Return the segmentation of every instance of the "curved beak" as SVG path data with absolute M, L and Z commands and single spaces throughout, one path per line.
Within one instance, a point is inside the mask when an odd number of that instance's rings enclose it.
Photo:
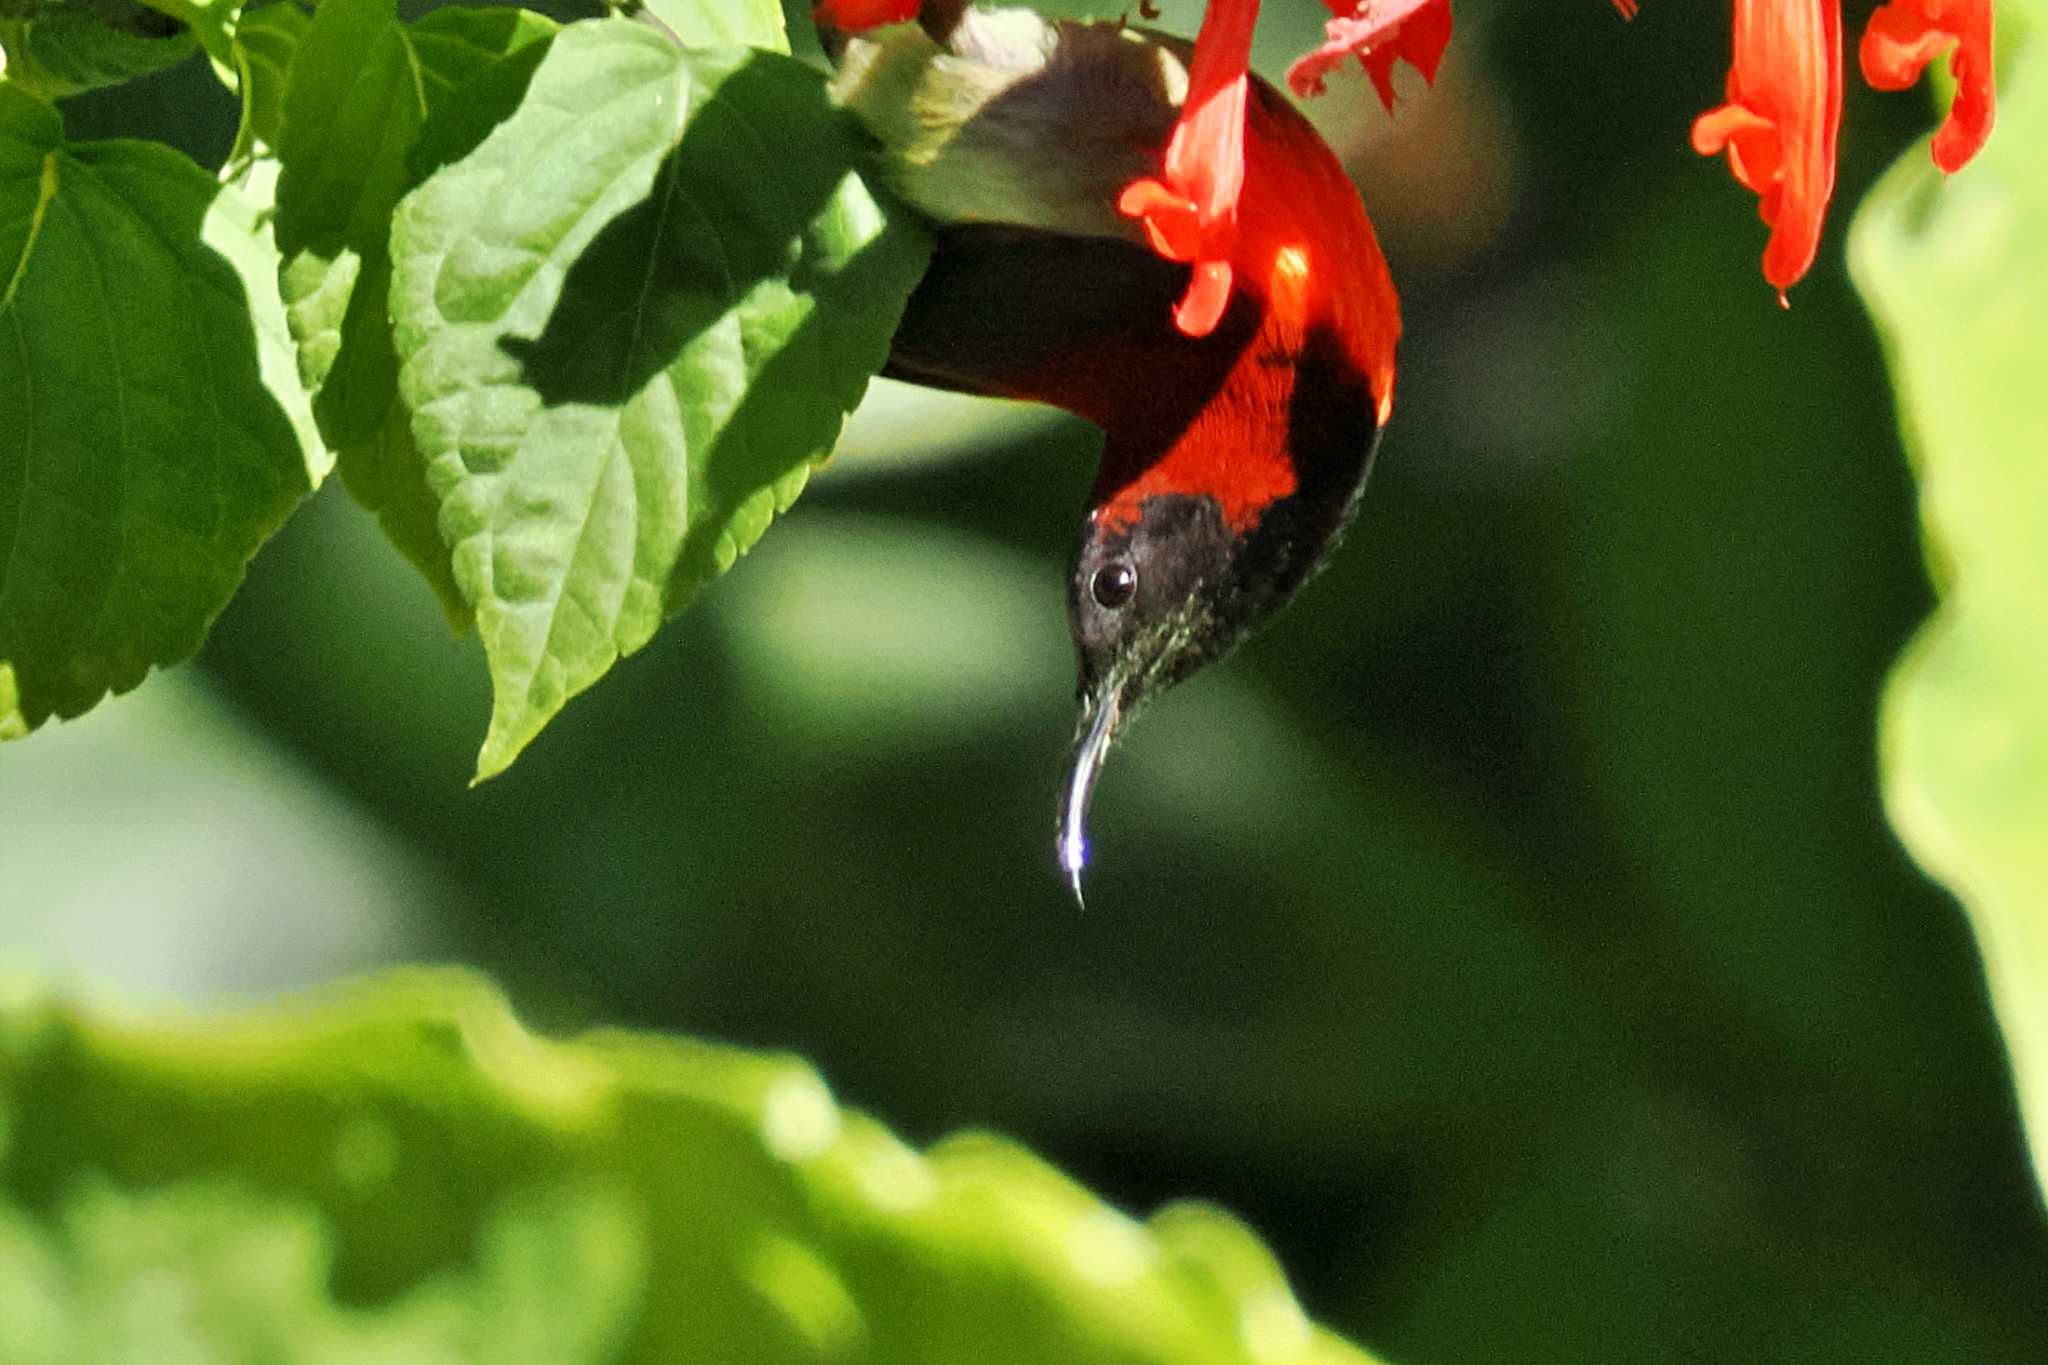
M 1085 825 L 1091 798 L 1119 719 L 1121 687 L 1113 684 L 1100 689 L 1090 714 L 1084 710 L 1083 728 L 1077 738 L 1062 804 L 1057 841 L 1057 854 L 1077 903 L 1082 905 L 1081 876 L 1090 854 Z

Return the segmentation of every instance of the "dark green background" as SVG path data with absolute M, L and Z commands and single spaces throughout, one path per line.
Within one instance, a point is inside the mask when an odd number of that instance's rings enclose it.
M 248 792 L 273 779 L 272 745 L 363 819 L 346 828 L 408 871 L 400 950 L 482 962 L 548 1025 L 628 1022 L 801 1051 L 853 1102 L 921 1141 L 969 1125 L 1010 1132 L 1129 1208 L 1200 1194 L 1241 1211 L 1278 1249 L 1312 1312 L 1395 1360 L 2038 1360 L 2048 1356 L 2048 1245 L 1973 947 L 1952 900 L 1914 871 L 1876 800 L 1875 704 L 1886 669 L 1930 604 L 1887 382 L 1840 257 L 1850 207 L 1930 119 L 1924 99 L 1848 90 L 1838 206 L 1819 264 L 1783 314 L 1758 275 L 1754 200 L 1685 146 L 1689 119 L 1721 97 L 1727 7 L 1654 3 L 1630 26 L 1598 0 L 1461 1 L 1441 99 L 1491 98 L 1514 182 L 1511 213 L 1485 245 L 1413 265 L 1387 234 L 1408 317 L 1397 411 L 1362 518 L 1332 569 L 1258 641 L 1157 708 L 1113 761 L 1099 796 L 1088 912 L 1066 900 L 1051 860 L 1052 806 L 1071 724 L 1060 587 L 1094 453 L 1086 427 L 1033 424 L 944 459 L 843 461 L 725 584 L 563 715 L 505 777 L 464 790 L 488 710 L 482 663 L 336 484 L 264 551 L 198 666 L 235 717 L 216 759 Z M 195 66 L 69 107 L 74 137 L 178 127 L 197 155 L 226 151 L 234 107 Z M 224 816 L 219 845 L 288 889 L 272 849 Z M 1270 0 L 1278 53 L 1316 26 L 1307 0 Z M 293 933 L 287 889 L 265 932 Z

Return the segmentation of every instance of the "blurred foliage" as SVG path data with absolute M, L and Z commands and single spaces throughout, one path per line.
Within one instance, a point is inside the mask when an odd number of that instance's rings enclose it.
M 2039 1361 L 2048 1338 L 2048 1246 L 2000 1041 L 1965 916 L 1898 848 L 1877 797 L 1878 690 L 1930 601 L 1881 353 L 1841 267 L 1847 208 L 1929 122 L 1924 101 L 1849 88 L 1836 230 L 1785 314 L 1755 271 L 1763 240 L 1751 199 L 1685 147 L 1689 119 L 1722 97 L 1727 7 L 1653 3 L 1626 26 L 1599 0 L 1467 0 L 1436 91 L 1411 85 L 1391 122 L 1352 81 L 1314 108 L 1360 174 L 1407 303 L 1401 397 L 1359 524 L 1329 572 L 1239 657 L 1161 702 L 1112 761 L 1099 801 L 1089 913 L 1076 917 L 1051 866 L 1052 796 L 1071 726 L 1061 588 L 1097 443 L 1078 423 L 885 388 L 781 529 L 487 787 L 463 795 L 487 690 L 478 658 L 356 508 L 324 492 L 267 547 L 203 656 L 209 728 L 174 710 L 152 729 L 96 717 L 33 742 L 98 747 L 94 766 L 0 751 L 0 797 L 45 813 L 127 763 L 153 774 L 152 798 L 119 805 L 117 845 L 176 837 L 281 888 L 196 931 L 230 964 L 251 933 L 331 935 L 345 909 L 293 879 L 294 863 L 403 878 L 412 952 L 482 962 L 550 1025 L 615 1020 L 793 1050 L 920 1143 L 959 1127 L 1002 1129 L 1131 1210 L 1195 1192 L 1234 1207 L 1273 1245 L 1314 1313 L 1396 1360 Z M 66 106 L 73 138 L 181 124 L 194 155 L 224 156 L 234 116 L 192 66 Z M 0 849 L 0 942 L 43 944 L 12 887 L 59 884 L 92 854 L 7 827 Z M 69 1227 L 98 1196 L 85 1178 L 35 1215 L 47 1255 L 88 1256 Z M 2013 84 L 1986 180 L 2037 155 Z M 246 1229 L 308 1217 L 302 1196 L 243 1191 Z M 222 789 L 291 793 L 293 843 Z M 1477 138 L 1496 179 L 1437 170 L 1451 137 Z M 1938 317 L 1928 296 L 1909 326 L 1957 348 L 1989 333 Z M 2008 339 L 2022 375 L 2048 364 L 2038 309 Z M 97 974 L 112 932 L 69 943 L 57 966 Z M 144 903 L 159 864 L 99 858 Z M 151 1182 L 125 1181 L 119 1209 L 153 1218 Z M 1974 202 L 1973 167 L 1940 191 L 1958 214 Z M 186 979 L 193 993 L 233 984 L 219 969 Z M 499 1283 L 479 1254 L 461 1283 Z M 2011 404 L 1976 402 L 1962 432 Z
M 497 996 L 468 976 L 407 974 L 251 1015 L 121 1024 L 93 1017 L 15 983 L 0 999 L 0 1114 L 7 1202 L 0 1209 L 0 1356 L 14 1365 L 90 1361 L 667 1362 L 695 1360 L 933 1362 L 1366 1364 L 1366 1358 L 1309 1325 L 1270 1258 L 1243 1228 L 1212 1208 L 1180 1205 L 1141 1225 L 1106 1207 L 1026 1153 L 993 1137 L 960 1136 L 921 1156 L 860 1115 L 840 1110 L 812 1070 L 786 1059 L 615 1032 L 552 1044 L 524 1031 Z
M 2007 36 L 1997 140 L 1971 166 L 1972 175 L 1947 184 L 1927 160 L 1911 154 L 1874 190 L 1859 217 L 1854 257 L 1859 281 L 1885 329 L 1943 601 L 1894 676 L 1886 701 L 1883 732 L 1888 804 L 1900 832 L 1928 868 L 1954 888 L 1970 912 L 2031 1128 L 2036 1176 L 2048 1189 L 2048 710 L 2048 467 L 2041 440 L 2048 431 L 2048 391 L 2040 384 L 2042 319 L 2048 316 L 2048 169 L 2040 153 L 2048 131 L 2048 2 L 2014 0 Z

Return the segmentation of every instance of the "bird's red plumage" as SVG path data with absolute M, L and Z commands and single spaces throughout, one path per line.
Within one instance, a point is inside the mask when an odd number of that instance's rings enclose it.
M 1236 280 L 1230 310 L 1212 335 L 1196 339 L 1179 334 L 1165 315 L 1131 320 L 1131 325 L 1082 335 L 1004 379 L 999 391 L 1056 404 L 1102 426 L 1108 439 L 1093 501 L 1096 517 L 1120 524 L 1134 519 L 1142 499 L 1160 493 L 1203 494 L 1217 499 L 1227 523 L 1240 532 L 1256 525 L 1265 508 L 1300 486 L 1304 465 L 1322 453 L 1299 442 L 1289 423 L 1300 375 L 1295 363 L 1313 333 L 1357 375 L 1382 425 L 1391 408 L 1399 318 L 1396 291 L 1356 190 L 1329 148 L 1301 114 L 1271 88 L 1255 81 L 1248 104 L 1244 183 L 1231 265 Z

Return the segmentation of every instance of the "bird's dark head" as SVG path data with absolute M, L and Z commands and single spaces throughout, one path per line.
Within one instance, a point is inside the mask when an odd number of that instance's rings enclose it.
M 1058 848 L 1061 865 L 1077 895 L 1088 852 L 1084 823 L 1096 781 L 1114 739 L 1147 700 L 1229 653 L 1284 604 L 1325 563 L 1356 511 L 1378 438 L 1370 406 L 1356 401 L 1357 385 L 1332 374 L 1325 385 L 1295 392 L 1296 438 L 1319 442 L 1318 458 L 1300 464 L 1307 476 L 1293 492 L 1272 501 L 1234 527 L 1224 501 L 1207 493 L 1160 492 L 1090 511 L 1069 577 L 1066 602 L 1077 659 L 1080 715 L 1072 763 L 1061 808 Z

